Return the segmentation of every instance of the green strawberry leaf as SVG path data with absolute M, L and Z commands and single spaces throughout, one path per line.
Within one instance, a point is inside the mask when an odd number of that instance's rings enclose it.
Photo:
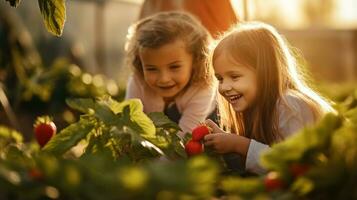
M 73 109 L 77 110 L 83 113 L 90 113 L 91 111 L 91 109 L 93 109 L 95 105 L 95 103 L 93 99 L 85 98 L 67 98 L 66 101 L 67 105 Z
M 148 116 L 154 123 L 156 127 L 158 127 L 168 129 L 172 128 L 176 130 L 181 130 L 179 126 L 168 118 L 164 113 L 160 112 L 151 112 L 153 113 L 149 113 Z
M 43 151 L 52 153 L 56 155 L 62 155 L 72 147 L 76 145 L 79 141 L 83 139 L 91 132 L 94 127 L 93 123 L 86 119 L 82 118 L 79 122 L 72 124 L 64 129 L 59 133 L 56 135 L 44 146 Z
M 140 100 L 136 99 L 130 99 L 132 100 L 127 100 L 115 105 L 112 109 L 114 109 L 114 113 L 122 111 L 124 119 L 130 119 L 129 126 L 143 137 L 147 139 L 155 137 L 156 130 L 155 126 L 153 122 L 143 111 L 143 106 Z
M 38 0 L 39 7 L 47 30 L 51 33 L 57 36 L 61 36 L 62 34 L 63 29 L 66 17 L 66 13 L 65 0 Z

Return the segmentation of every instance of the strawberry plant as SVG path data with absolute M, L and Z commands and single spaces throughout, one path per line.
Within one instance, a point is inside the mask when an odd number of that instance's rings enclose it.
M 63 130 L 52 139 L 49 142 L 42 150 L 46 152 L 58 155 L 62 155 L 82 141 L 87 144 L 83 150 L 84 154 L 89 154 L 101 151 L 107 152 L 116 159 L 123 157 L 127 157 L 134 161 L 139 161 L 157 157 L 164 156 L 173 159 L 186 156 L 183 148 L 182 141 L 177 135 L 179 127 L 171 122 L 166 116 L 161 113 L 152 113 L 148 116 L 143 112 L 143 108 L 141 102 L 137 100 L 128 100 L 120 103 L 108 97 L 103 97 L 96 100 L 90 99 L 68 99 L 67 102 L 70 107 L 84 113 L 78 122 L 72 124 Z
M 181 140 L 176 134 L 179 128 L 161 113 L 143 114 L 140 102 L 136 100 L 117 102 L 108 97 L 96 99 L 71 99 L 67 101 L 71 107 L 84 113 L 79 120 L 56 134 L 41 150 L 23 142 L 20 133 L 0 126 L 0 198 L 5 199 L 13 198 L 20 199 L 41 199 L 46 198 L 69 199 L 149 199 L 173 197 L 199 199 L 219 198 L 221 193 L 228 198 L 254 199 L 259 197 L 269 199 L 284 198 L 331 199 L 355 199 L 356 174 L 355 170 L 357 165 L 356 152 L 357 108 L 352 108 L 340 115 L 329 114 L 315 126 L 307 128 L 283 142 L 274 145 L 262 158 L 262 164 L 268 171 L 268 175 L 241 177 L 234 174 L 225 174 L 218 176 L 222 169 L 218 170 L 217 164 L 203 155 L 195 156 L 190 159 L 178 159 L 187 157 Z M 76 147 L 79 142 L 84 145 L 82 154 L 76 157 L 71 157 L 72 147 Z M 186 143 L 196 147 L 202 146 L 200 142 L 192 140 Z M 161 157 L 166 157 L 171 162 L 161 161 Z

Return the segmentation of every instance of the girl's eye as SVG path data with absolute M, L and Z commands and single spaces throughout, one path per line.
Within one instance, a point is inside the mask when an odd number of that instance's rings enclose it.
M 153 67 L 147 67 L 146 66 L 145 71 L 157 71 L 157 69 Z
M 242 76 L 240 75 L 231 75 L 231 77 L 233 80 L 237 80 Z
M 170 69 L 178 69 L 182 66 L 178 65 L 174 65 L 170 66 Z

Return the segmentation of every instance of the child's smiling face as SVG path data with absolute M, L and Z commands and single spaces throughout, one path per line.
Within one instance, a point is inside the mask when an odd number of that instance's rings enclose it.
M 228 56 L 227 52 L 222 53 L 214 60 L 213 65 L 216 76 L 219 82 L 219 91 L 232 106 L 236 112 L 241 112 L 246 111 L 249 107 L 253 106 L 257 96 L 257 78 L 255 70 L 252 68 L 238 63 Z
M 139 54 L 142 65 L 143 70 L 144 78 L 149 87 L 154 90 L 157 94 L 161 96 L 166 100 L 171 100 L 177 96 L 186 86 L 189 82 L 191 77 L 192 71 L 192 64 L 193 60 L 192 55 L 187 52 L 185 43 L 181 40 L 177 40 L 162 46 L 158 48 L 144 48 L 140 49 Z

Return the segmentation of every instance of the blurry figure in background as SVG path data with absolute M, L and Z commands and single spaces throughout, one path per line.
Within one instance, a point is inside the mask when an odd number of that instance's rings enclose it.
M 78 41 L 74 41 L 70 48 L 69 56 L 68 56 L 71 62 L 72 63 L 83 69 L 86 65 L 85 64 L 84 54 L 85 56 L 85 50 L 83 46 L 83 44 Z
M 133 69 L 133 74 L 129 79 L 126 92 L 126 99 L 133 98 L 140 98 L 143 104 L 145 113 L 156 112 L 163 112 L 173 121 L 178 123 L 183 132 L 179 134 L 183 137 L 186 132 L 190 132 L 198 124 L 206 119 L 215 109 L 216 83 L 214 80 L 213 70 L 207 63 L 208 46 L 211 39 L 207 30 L 194 17 L 187 13 L 181 12 L 162 12 L 143 19 L 132 26 L 129 30 L 128 40 L 126 46 L 127 59 L 128 63 Z
M 258 22 L 240 23 L 223 37 L 215 48 L 212 54 L 212 64 L 219 83 L 219 97 L 218 108 L 221 128 L 210 120 L 205 121 L 213 130 L 213 134 L 205 135 L 205 145 L 213 147 L 218 153 L 227 153 L 232 152 L 241 156 L 244 161 L 246 170 L 255 173 L 265 173 L 264 169 L 258 164 L 261 153 L 269 149 L 272 144 L 281 141 L 305 127 L 314 123 L 322 117 L 325 113 L 334 111 L 328 102 L 311 89 L 305 81 L 292 53 L 283 38 L 272 26 Z
M 215 39 L 220 33 L 221 33 L 227 30 L 232 24 L 236 24 L 239 20 L 231 5 L 230 0 L 145 0 L 142 6 L 139 18 L 141 19 L 148 16 L 158 12 L 164 11 L 177 10 L 182 10 L 190 13 L 196 16 L 201 22 L 208 30 Z

